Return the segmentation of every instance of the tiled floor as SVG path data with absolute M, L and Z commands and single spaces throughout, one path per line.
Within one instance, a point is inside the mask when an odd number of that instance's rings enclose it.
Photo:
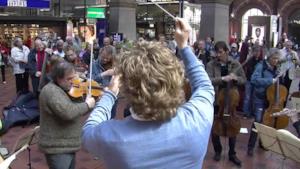
M 246 169 L 277 169 L 281 168 L 282 163 L 284 169 L 295 169 L 300 168 L 300 164 L 287 159 L 288 160 L 283 161 L 283 158 L 275 153 L 263 151 L 262 149 L 257 148 L 255 151 L 254 157 L 248 157 L 246 154 L 247 143 L 249 134 L 239 134 L 237 139 L 237 143 L 236 148 L 237 154 L 243 163 L 241 168 Z M 214 154 L 212 145 L 209 144 L 208 150 L 203 167 L 205 169 L 233 169 L 238 168 L 228 161 L 227 151 L 228 151 L 228 139 L 222 139 L 223 148 L 222 159 L 220 162 L 216 162 L 212 159 Z M 0 110 L 2 111 L 3 107 L 7 105 L 14 96 L 15 91 L 14 76 L 11 75 L 11 69 L 7 73 L 7 84 L 0 84 Z M 104 169 L 103 163 L 99 160 L 97 160 L 92 156 L 83 150 L 81 150 L 76 157 L 76 169 Z M 24 127 L 14 127 L 9 130 L 9 132 L 2 136 L 1 141 L 3 146 L 7 148 L 11 151 L 14 145 L 18 138 L 28 130 L 32 129 L 36 124 Z M 38 149 L 36 145 L 31 145 L 31 163 L 33 169 L 47 169 L 45 159 L 42 153 Z M 28 168 L 28 152 L 24 151 L 18 155 L 16 160 L 11 165 L 13 169 L 24 169 Z M 122 119 L 122 110 L 124 107 L 124 101 L 121 100 L 118 109 L 117 119 Z M 251 120 L 242 119 L 242 127 L 250 128 Z M 294 132 L 294 130 L 290 125 L 289 128 L 290 131 Z M 86 117 L 82 119 L 83 121 Z

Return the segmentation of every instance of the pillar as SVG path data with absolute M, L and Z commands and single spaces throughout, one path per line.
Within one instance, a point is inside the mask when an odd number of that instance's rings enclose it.
M 229 7 L 233 0 L 196 0 L 193 2 L 200 4 L 201 4 L 201 10 L 200 31 L 200 39 L 204 39 L 209 36 L 214 37 L 215 41 L 215 42 L 220 41 L 224 41 L 228 44 L 229 36 Z
M 110 9 L 109 24 L 109 28 L 110 32 L 124 33 L 123 34 L 127 39 L 132 40 L 136 40 L 136 0 L 111 0 L 110 3 Z

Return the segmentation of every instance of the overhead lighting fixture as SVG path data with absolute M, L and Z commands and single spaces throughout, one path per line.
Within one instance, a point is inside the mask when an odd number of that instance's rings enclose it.
M 149 18 L 144 18 L 145 21 L 152 21 L 154 19 L 151 17 L 147 17 Z
M 179 1 L 155 1 L 156 3 L 161 5 L 164 4 L 179 4 Z M 140 5 L 153 5 L 153 3 L 151 2 L 141 2 L 137 1 L 137 4 Z
M 235 14 L 233 13 L 231 13 L 231 17 L 234 18 L 235 16 Z
M 50 11 L 50 8 L 43 8 L 45 9 L 40 9 L 41 12 L 46 12 Z
M 9 16 L 9 14 L 7 13 L 0 13 L 0 16 Z
M 84 6 L 76 6 L 73 8 L 78 9 L 82 9 L 87 8 L 94 7 L 98 8 L 96 7 L 108 7 L 108 5 L 87 5 L 86 7 Z

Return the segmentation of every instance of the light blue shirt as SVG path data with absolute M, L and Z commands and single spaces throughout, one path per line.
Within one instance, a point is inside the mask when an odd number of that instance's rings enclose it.
M 105 164 L 108 169 L 168 169 L 172 168 L 189 169 L 198 169 L 202 168 L 203 160 L 207 151 L 208 142 L 213 121 L 213 113 L 214 89 L 208 76 L 204 69 L 204 65 L 200 63 L 193 53 L 190 48 L 185 48 L 180 51 L 184 62 L 187 75 L 190 81 L 192 91 L 192 95 L 189 101 L 178 107 L 176 116 L 169 121 L 164 122 L 144 121 L 137 121 L 130 116 L 122 120 L 110 120 L 110 112 L 116 98 L 111 92 L 107 91 L 97 103 L 95 107 L 83 128 L 82 141 L 85 149 L 97 156 L 103 158 Z

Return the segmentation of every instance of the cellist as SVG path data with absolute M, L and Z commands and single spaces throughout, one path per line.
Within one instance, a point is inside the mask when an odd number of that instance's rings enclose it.
M 266 91 L 268 87 L 278 81 L 277 77 L 278 79 L 279 72 L 277 67 L 279 66 L 279 61 L 281 54 L 279 50 L 274 48 L 269 50 L 269 52 L 267 56 L 267 59 L 257 64 L 257 65 L 254 72 L 251 77 L 251 83 L 254 86 L 253 101 L 255 121 L 261 123 L 262 121 L 267 102 L 266 97 Z M 247 153 L 249 156 L 253 156 L 253 151 L 257 137 L 257 133 L 252 130 L 251 131 L 248 143 L 248 149 Z M 254 128 L 254 122 L 251 127 Z
M 236 87 L 240 85 L 244 85 L 246 81 L 246 77 L 244 72 L 240 63 L 229 56 L 229 51 L 227 46 L 225 42 L 221 41 L 215 44 L 215 49 L 217 58 L 211 61 L 207 65 L 207 72 L 210 78 L 215 89 L 216 96 L 219 97 L 218 95 L 220 90 L 226 88 L 226 82 L 233 82 L 233 88 L 238 88 Z M 236 140 L 236 136 L 232 137 L 229 137 L 229 160 L 238 166 L 241 166 L 241 162 L 236 155 L 235 148 Z M 215 153 L 214 160 L 219 162 L 221 158 L 222 146 L 220 140 L 220 136 L 212 132 L 212 142 L 214 147 Z M 218 115 L 218 106 L 215 105 L 215 116 Z

